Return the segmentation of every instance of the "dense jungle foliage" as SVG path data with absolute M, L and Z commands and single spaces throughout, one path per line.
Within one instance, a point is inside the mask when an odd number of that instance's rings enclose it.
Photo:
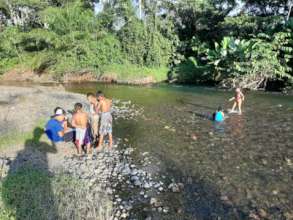
M 143 71 L 149 71 L 158 75 L 157 80 L 167 79 L 172 82 L 220 85 L 227 87 L 241 86 L 253 89 L 265 88 L 273 82 L 278 82 L 278 87 L 284 87 L 292 85 L 293 47 L 293 20 L 290 16 L 291 2 L 287 0 L 251 0 L 247 1 L 231 0 L 91 0 L 0 0 L 0 72 L 4 73 L 14 68 L 32 69 L 36 74 L 49 73 L 54 74 L 57 78 L 68 72 L 73 74 L 82 71 L 89 71 L 98 74 L 109 71 L 122 72 L 129 71 L 128 77 L 136 78 Z

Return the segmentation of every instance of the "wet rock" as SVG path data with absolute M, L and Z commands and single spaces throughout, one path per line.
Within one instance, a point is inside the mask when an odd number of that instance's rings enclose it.
M 250 213 L 249 216 L 250 219 L 255 220 L 261 220 L 261 219 L 258 215 L 254 213 Z
M 278 195 L 279 191 L 277 190 L 273 190 L 272 193 L 274 195 Z
M 126 219 L 128 217 L 128 213 L 122 213 L 121 216 L 121 218 Z
M 146 182 L 143 186 L 146 190 L 147 189 L 151 188 L 151 184 Z
M 267 212 L 263 209 L 259 209 L 258 212 L 259 216 L 263 218 L 266 218 L 267 216 Z
M 158 207 L 162 206 L 162 203 L 156 198 L 152 197 L 150 200 L 150 205 L 155 206 L 153 207 Z
M 293 211 L 289 211 L 290 212 L 286 212 L 284 215 L 286 219 L 287 220 L 293 220 Z
M 169 212 L 169 207 L 163 207 L 163 213 L 165 213 L 165 214 Z
M 171 183 L 168 187 L 168 189 L 169 189 L 174 193 L 179 193 L 181 191 L 179 185 L 175 183 Z
M 292 159 L 286 158 L 286 162 L 288 166 L 292 166 L 293 164 L 291 160 Z

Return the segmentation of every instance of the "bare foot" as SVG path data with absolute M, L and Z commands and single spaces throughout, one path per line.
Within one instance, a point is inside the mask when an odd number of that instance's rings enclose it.
M 97 146 L 96 151 L 97 152 L 98 152 L 102 151 L 103 147 L 101 146 Z

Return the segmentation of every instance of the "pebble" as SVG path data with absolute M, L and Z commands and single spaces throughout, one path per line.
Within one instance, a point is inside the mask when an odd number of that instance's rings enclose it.
M 273 195 L 277 195 L 278 194 L 278 190 L 273 190 L 272 193 Z
M 177 193 L 180 192 L 180 188 L 178 184 L 174 183 L 172 183 L 168 186 L 168 190 L 169 188 L 173 193 Z
M 148 189 L 152 186 L 151 185 L 150 183 L 146 183 L 142 186 L 146 189 Z
M 258 211 L 259 215 L 263 218 L 266 218 L 267 216 L 267 212 L 263 209 L 259 209 Z

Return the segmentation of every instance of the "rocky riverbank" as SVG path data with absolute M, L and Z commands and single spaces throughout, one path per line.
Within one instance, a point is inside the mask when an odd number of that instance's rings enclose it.
M 33 138 L 22 143 L 10 144 L 0 151 L 0 188 L 2 192 L 0 202 L 0 217 L 10 216 L 14 219 L 41 216 L 45 219 L 116 219 L 141 219 L 142 213 L 145 219 L 161 219 L 161 215 L 167 215 L 170 210 L 159 197 L 166 192 L 178 192 L 182 189 L 183 185 L 173 183 L 168 186 L 155 162 L 155 158 L 151 158 L 147 152 L 141 152 L 139 161 L 134 161 L 132 153 L 136 150 L 129 146 L 127 141 L 118 138 L 112 151 L 106 148 L 101 152 L 96 152 L 91 156 L 77 157 L 73 155 L 74 149 L 73 143 L 67 143 L 60 146 L 51 145 L 43 135 L 36 142 Z M 8 133 L 30 132 L 39 120 L 49 118 L 55 106 L 60 106 L 66 109 L 71 109 L 74 103 L 78 101 L 87 104 L 84 95 L 68 93 L 61 87 L 14 87 L 0 86 L 1 92 L 0 96 L 1 110 L 0 127 L 1 134 L 0 138 L 5 138 Z M 113 112 L 115 119 L 134 120 L 143 113 L 142 109 L 128 101 L 114 100 Z M 29 214 L 24 210 L 33 210 Z M 33 204 L 40 204 L 35 208 Z M 32 203 L 27 203 L 28 199 Z
M 131 79 L 124 79 L 120 77 L 117 77 L 117 74 L 111 73 L 95 74 L 91 72 L 87 71 L 83 71 L 72 73 L 66 73 L 61 76 L 55 76 L 51 74 L 42 73 L 44 74 L 38 74 L 33 71 L 29 70 L 12 70 L 3 74 L 0 78 L 1 82 L 21 82 L 44 83 L 71 83 L 90 82 L 113 83 L 123 84 L 140 85 L 146 85 L 155 83 L 159 82 L 152 76 L 141 76 Z

